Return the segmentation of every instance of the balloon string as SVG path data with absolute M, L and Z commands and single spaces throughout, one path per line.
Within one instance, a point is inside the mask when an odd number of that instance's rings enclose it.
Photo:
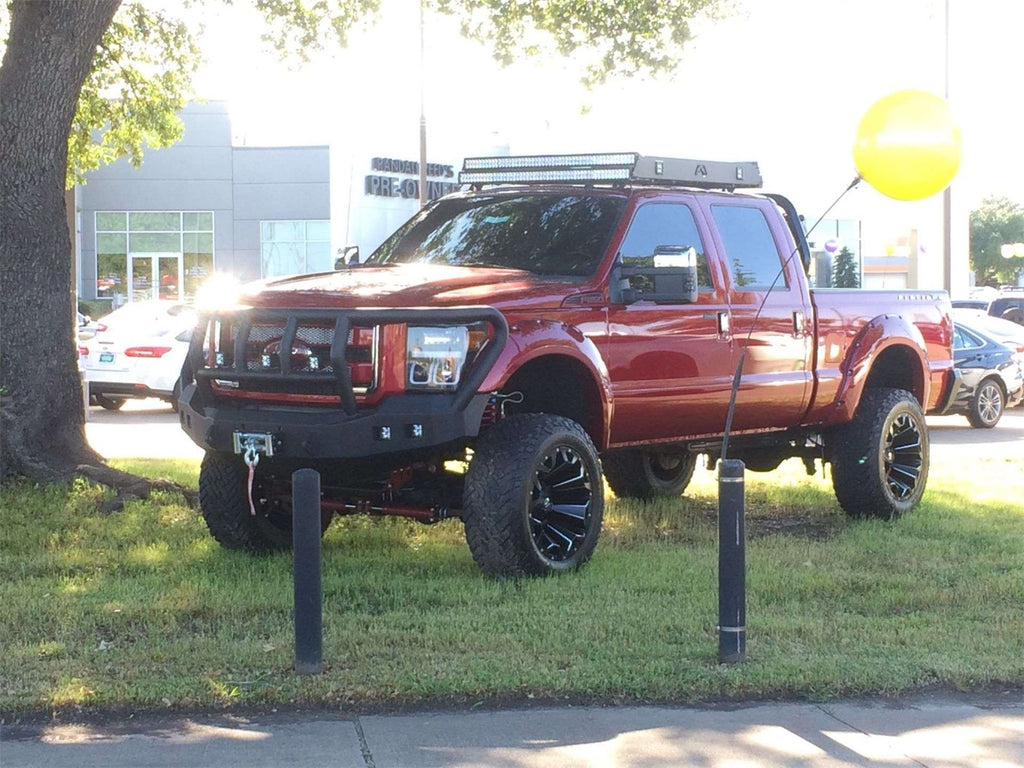
M 768 298 L 780 279 L 788 268 L 793 258 L 801 249 L 798 243 L 776 275 L 766 292 L 759 305 L 749 328 L 745 343 L 740 353 L 733 379 L 727 411 L 720 457 L 724 461 L 727 457 L 729 438 L 747 349 L 750 343 L 754 329 Z M 852 181 L 825 210 L 818 219 L 805 233 L 805 239 L 824 219 L 846 194 L 860 183 L 862 178 L 859 174 Z
M 810 235 L 814 230 L 825 218 L 831 211 L 841 200 L 845 195 L 853 189 L 863 180 L 861 176 L 857 174 L 852 181 L 839 195 L 824 211 L 811 227 L 806 230 L 805 236 Z M 796 249 L 784 265 L 783 269 L 788 268 L 788 262 L 796 252 Z

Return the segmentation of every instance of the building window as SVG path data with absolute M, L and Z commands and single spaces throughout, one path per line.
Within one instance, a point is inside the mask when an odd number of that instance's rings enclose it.
M 269 277 L 327 271 L 333 268 L 330 250 L 330 222 L 325 220 L 292 221 L 261 221 L 261 257 L 263 277 Z
M 110 299 L 116 305 L 128 300 L 163 299 L 180 299 L 193 297 L 204 280 L 213 273 L 213 212 L 186 212 L 128 211 L 124 212 L 99 212 L 95 213 L 97 268 L 96 293 L 98 299 Z

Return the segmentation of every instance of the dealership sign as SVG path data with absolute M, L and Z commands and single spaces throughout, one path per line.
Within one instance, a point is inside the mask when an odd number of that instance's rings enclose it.
M 371 161 L 372 173 L 365 176 L 364 191 L 366 196 L 389 197 L 408 199 L 419 199 L 419 162 L 383 157 L 374 157 Z M 458 189 L 459 184 L 445 179 L 455 179 L 454 166 L 434 163 L 427 163 L 426 168 L 427 185 L 426 199 L 433 200 Z

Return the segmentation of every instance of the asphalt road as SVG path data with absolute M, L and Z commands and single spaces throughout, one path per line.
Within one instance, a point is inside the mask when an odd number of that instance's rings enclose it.
M 93 448 L 106 458 L 202 458 L 202 452 L 180 428 L 177 416 L 165 402 L 152 399 L 127 402 L 121 411 L 113 412 L 94 406 L 90 408 L 86 428 L 87 436 Z M 1024 407 L 1016 407 L 1005 412 L 999 424 L 994 429 L 972 429 L 963 416 L 928 417 L 933 460 L 940 461 L 978 458 L 979 454 L 995 459 L 1024 457 Z

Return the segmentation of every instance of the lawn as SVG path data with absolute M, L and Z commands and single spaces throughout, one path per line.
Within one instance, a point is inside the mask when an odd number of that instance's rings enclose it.
M 335 521 L 323 539 L 323 675 L 295 675 L 290 553 L 258 558 L 222 550 L 209 536 L 199 515 L 173 495 L 128 504 L 119 514 L 97 512 L 101 489 L 83 482 L 58 488 L 15 484 L 0 490 L 0 648 L 0 711 L 6 719 L 23 713 L 80 708 L 204 708 L 306 705 L 369 708 L 505 701 L 691 702 L 726 699 L 792 697 L 823 699 L 852 694 L 898 694 L 936 685 L 967 690 L 1024 684 L 1024 463 L 1024 458 L 1007 461 L 973 458 L 970 467 L 935 464 L 922 507 L 896 523 L 848 520 L 837 507 L 827 479 L 806 476 L 800 462 L 789 462 L 772 474 L 747 473 L 747 663 L 728 667 L 717 664 L 717 563 L 716 484 L 712 472 L 699 470 L 685 498 L 646 505 L 609 500 L 604 534 L 592 562 L 579 573 L 536 580 L 496 581 L 481 575 L 469 555 L 458 520 L 429 527 L 405 520 L 352 518 Z M 198 466 L 192 462 L 122 461 L 119 467 L 194 484 Z

